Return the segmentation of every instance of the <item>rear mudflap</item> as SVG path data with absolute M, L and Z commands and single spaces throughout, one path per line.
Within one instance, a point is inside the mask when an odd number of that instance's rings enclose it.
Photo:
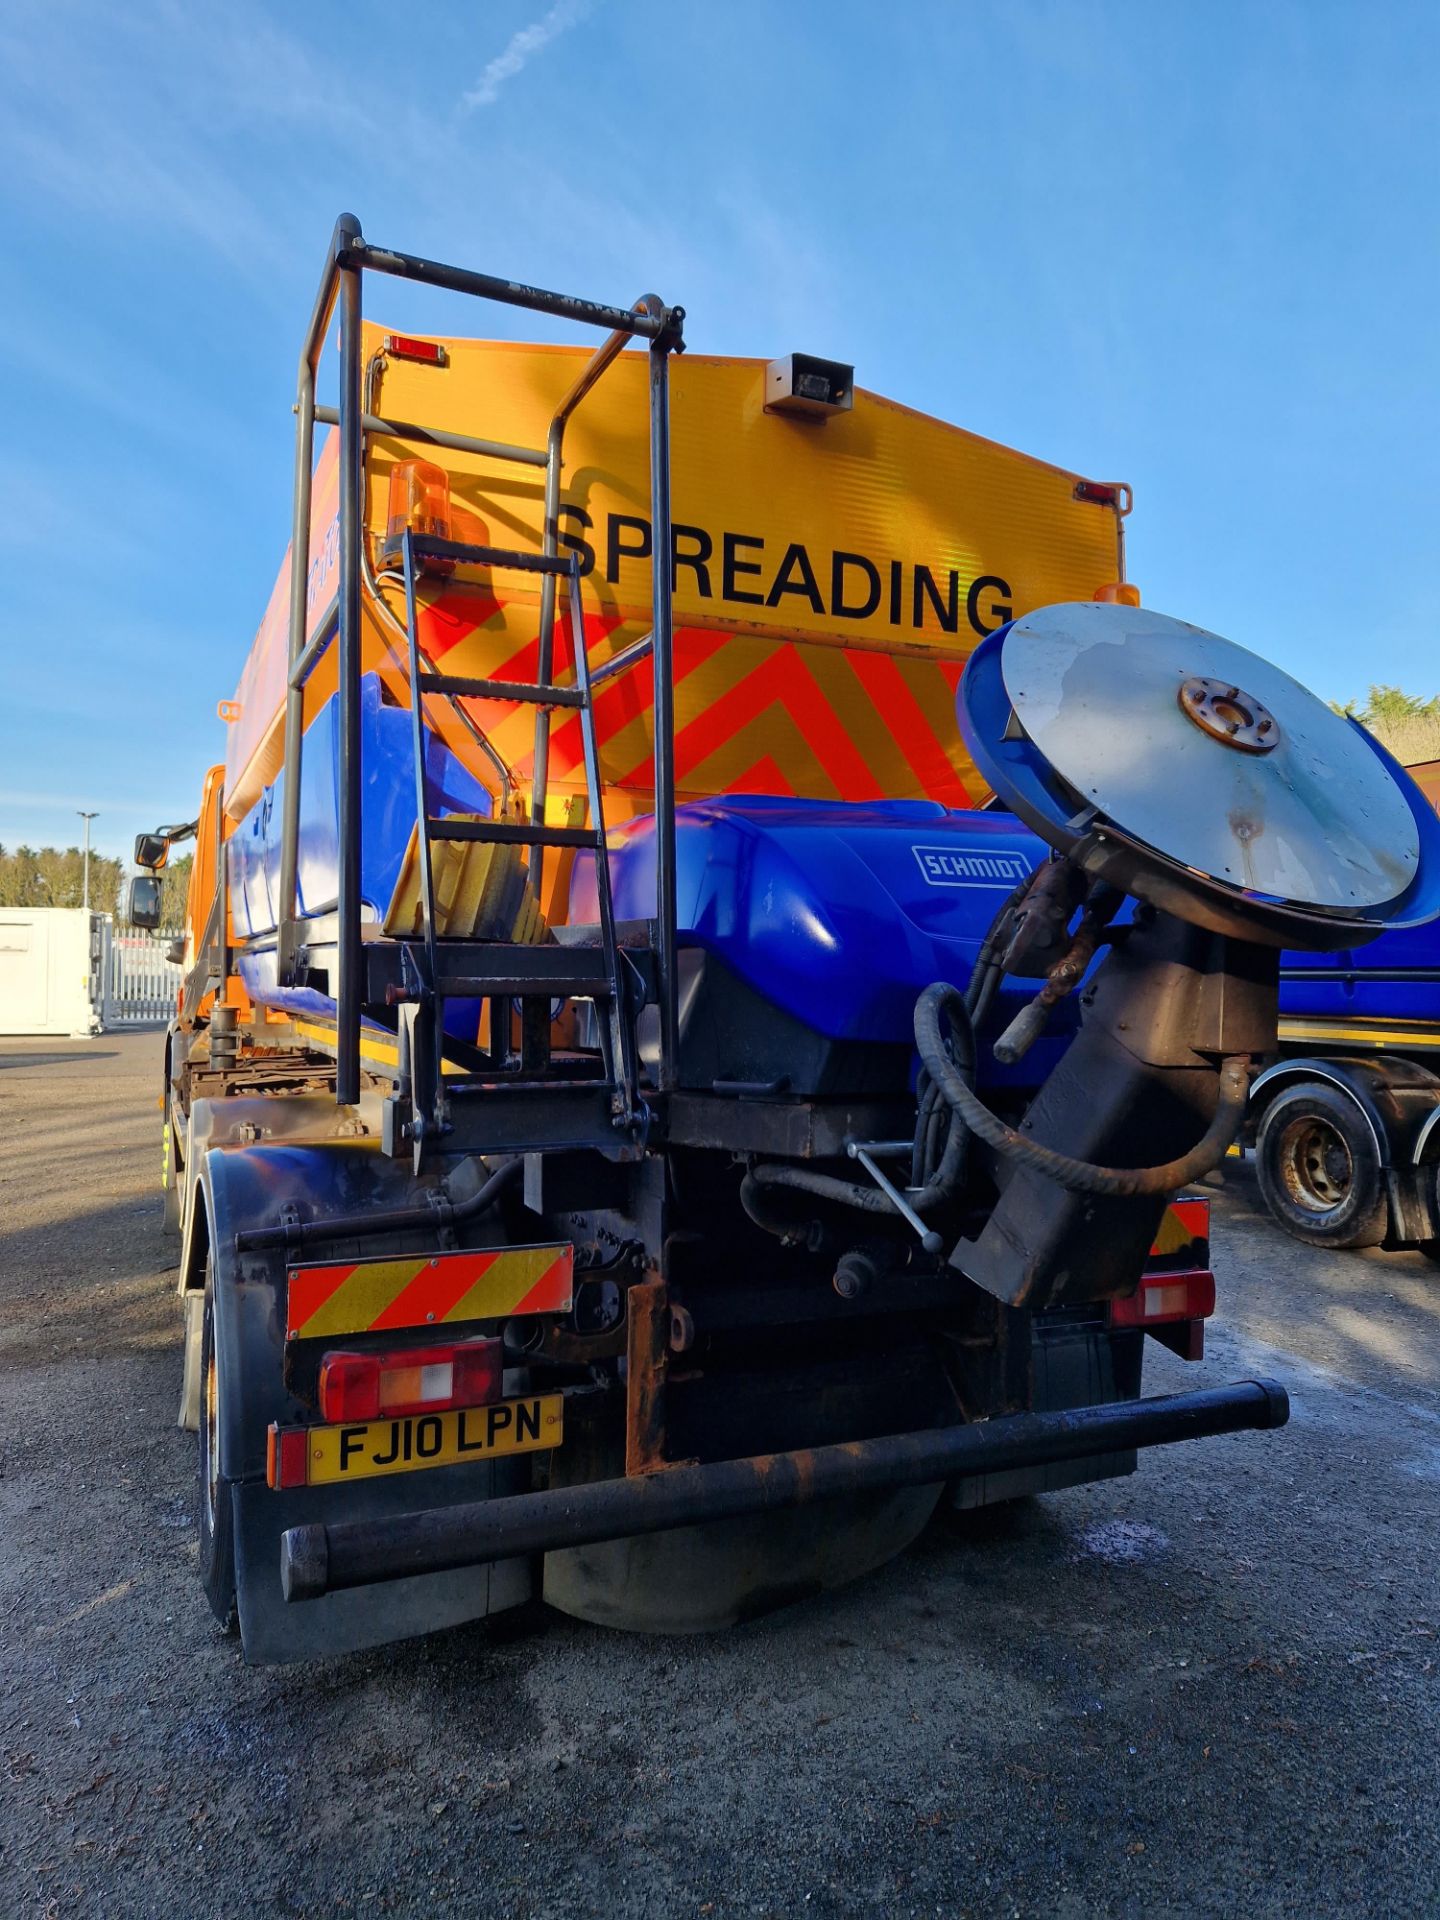
M 1037 1413 L 1116 1403 L 1140 1396 L 1144 1334 L 1138 1330 L 1118 1333 L 1100 1325 L 1066 1324 L 1047 1327 L 1042 1321 L 1034 1329 L 1032 1352 L 1033 1410 Z M 948 1504 L 962 1511 L 1130 1474 L 1136 1470 L 1138 1455 L 1133 1448 L 1066 1462 L 981 1475 L 958 1476 L 948 1484 Z
M 419 1470 L 346 1483 L 274 1491 L 266 1482 L 267 1429 L 313 1423 L 315 1408 L 294 1396 L 286 1379 L 286 1256 L 281 1250 L 237 1254 L 236 1234 L 242 1228 L 275 1223 L 292 1207 L 303 1220 L 412 1203 L 420 1193 L 407 1168 L 384 1159 L 370 1143 L 355 1141 L 213 1148 L 204 1156 L 202 1186 L 213 1274 L 217 1353 L 226 1385 L 220 1408 L 219 1455 L 234 1520 L 237 1602 L 245 1659 L 252 1664 L 276 1664 L 352 1652 L 458 1624 L 523 1603 L 532 1593 L 529 1562 L 403 1579 L 327 1597 L 310 1609 L 286 1605 L 280 1582 L 281 1536 L 287 1528 L 308 1523 L 374 1519 L 521 1492 L 532 1484 L 529 1457 Z M 332 1258 L 383 1256 L 396 1251 L 392 1239 L 331 1243 Z M 427 1250 L 412 1235 L 404 1250 Z
M 269 1665 L 346 1654 L 468 1622 L 524 1603 L 533 1593 L 531 1562 L 523 1560 L 398 1580 L 332 1594 L 304 1608 L 286 1603 L 280 1581 L 280 1540 L 286 1528 L 309 1523 L 388 1517 L 422 1509 L 499 1497 L 527 1489 L 530 1463 L 498 1461 L 487 1465 L 437 1469 L 378 1478 L 341 1489 L 331 1486 L 274 1491 L 262 1482 L 232 1485 L 238 1600 L 243 1652 L 248 1665 Z

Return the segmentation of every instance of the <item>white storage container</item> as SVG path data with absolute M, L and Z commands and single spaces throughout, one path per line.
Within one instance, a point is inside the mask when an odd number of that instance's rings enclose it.
M 84 1037 L 100 1032 L 108 928 L 103 916 L 85 909 L 0 908 L 0 1033 L 15 1035 L 56 1035 Z

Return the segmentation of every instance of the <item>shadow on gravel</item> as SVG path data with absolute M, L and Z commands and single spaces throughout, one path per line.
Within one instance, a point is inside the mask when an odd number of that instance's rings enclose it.
M 83 1314 L 93 1333 L 97 1289 L 143 1281 L 148 1282 L 147 1293 L 164 1292 L 168 1284 L 160 1277 L 178 1265 L 180 1240 L 162 1231 L 160 1198 L 147 1195 L 83 1209 L 58 1221 L 42 1222 L 0 1232 L 0 1271 L 5 1274 L 5 1305 L 11 1317 L 23 1306 L 45 1303 L 61 1318 Z
M 30 1067 L 37 1068 L 80 1061 L 88 1063 L 119 1057 L 117 1049 L 79 1051 L 81 1043 L 77 1043 L 77 1050 L 72 1052 L 26 1053 L 21 1054 L 0 1052 L 0 1070 Z
M 1252 1165 L 1226 1166 L 1224 1186 L 1211 1193 L 1216 1231 L 1215 1258 L 1221 1320 L 1232 1317 L 1226 1300 L 1230 1269 L 1246 1273 L 1244 1320 L 1248 1332 L 1281 1350 L 1292 1350 L 1349 1379 L 1422 1388 L 1440 1387 L 1435 1360 L 1435 1329 L 1440 1317 L 1440 1267 L 1416 1251 L 1332 1250 L 1309 1246 L 1292 1238 L 1276 1225 L 1263 1204 Z M 1294 1294 L 1284 1283 L 1300 1286 L 1312 1309 L 1297 1327 Z M 1255 1284 L 1268 1274 L 1269 1285 Z

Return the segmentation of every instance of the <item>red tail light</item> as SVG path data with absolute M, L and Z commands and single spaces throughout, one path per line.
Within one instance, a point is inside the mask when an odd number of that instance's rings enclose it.
M 1206 1269 L 1187 1272 L 1155 1273 L 1145 1276 L 1134 1296 L 1111 1301 L 1111 1325 L 1116 1326 L 1149 1326 L 1210 1317 L 1215 1310 L 1216 1292 L 1213 1274 Z
M 319 1399 L 322 1418 L 329 1424 L 348 1423 L 482 1405 L 499 1398 L 502 1388 L 502 1343 L 497 1339 L 480 1339 L 424 1348 L 375 1353 L 333 1352 L 325 1354 L 319 1372 Z
M 442 344 L 410 336 L 392 333 L 385 336 L 384 352 L 391 357 L 444 367 L 448 363 L 445 349 Z

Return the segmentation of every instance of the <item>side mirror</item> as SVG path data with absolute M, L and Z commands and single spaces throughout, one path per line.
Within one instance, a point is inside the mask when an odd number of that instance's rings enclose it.
M 167 946 L 165 956 L 168 962 L 175 965 L 183 965 L 185 957 L 186 943 L 184 936 L 179 936 L 171 941 Z
M 132 926 L 147 929 L 156 929 L 161 923 L 162 883 L 151 874 L 142 874 L 131 879 L 127 892 L 125 917 Z
M 158 871 L 166 866 L 170 842 L 163 835 L 142 833 L 136 836 L 133 858 L 136 865 L 152 871 Z

